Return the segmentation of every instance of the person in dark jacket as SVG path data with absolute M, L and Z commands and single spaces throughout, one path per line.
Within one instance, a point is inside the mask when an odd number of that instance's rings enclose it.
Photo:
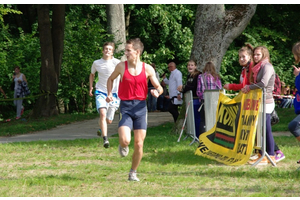
M 200 115 L 198 111 L 200 104 L 198 97 L 196 93 L 197 89 L 197 82 L 200 71 L 198 71 L 196 62 L 193 60 L 189 60 L 187 66 L 188 74 L 186 82 L 186 83 L 187 84 L 178 86 L 177 90 L 183 94 L 191 90 L 193 95 L 193 107 L 194 111 L 195 129 L 197 138 L 199 138 L 200 132 L 199 134 Z

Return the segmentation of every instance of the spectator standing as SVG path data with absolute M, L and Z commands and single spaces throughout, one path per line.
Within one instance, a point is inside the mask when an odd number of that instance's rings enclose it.
M 27 86 L 27 83 L 28 85 L 26 77 L 21 71 L 19 66 L 15 66 L 14 70 L 13 81 L 15 82 L 14 93 L 14 104 L 16 107 L 16 120 L 20 119 L 22 114 L 24 113 L 24 106 L 22 105 L 23 101 L 24 93 L 19 91 L 23 90 L 21 88 L 22 83 L 25 82 Z
M 252 90 L 260 88 L 265 88 L 266 98 L 265 106 L 266 116 L 266 150 L 273 162 L 276 163 L 275 157 L 274 146 L 275 144 L 271 126 L 271 114 L 275 107 L 273 96 L 274 85 L 275 79 L 275 72 L 270 60 L 269 52 L 267 48 L 263 46 L 259 46 L 254 49 L 254 61 L 255 65 L 252 69 L 250 79 L 251 84 L 246 86 L 240 90 L 244 93 L 248 93 L 251 89 Z M 257 165 L 268 165 L 268 160 L 266 155 Z M 261 152 L 260 151 L 258 158 L 248 162 L 253 165 L 261 156 Z
M 231 90 L 238 91 L 242 89 L 245 85 L 249 85 L 250 83 L 250 76 L 251 70 L 254 64 L 253 59 L 253 48 L 250 44 L 246 44 L 246 46 L 242 47 L 239 51 L 239 63 L 242 68 L 242 71 L 240 77 L 240 83 L 238 84 L 230 83 L 232 84 L 227 83 L 222 87 L 227 90 Z
M 158 110 L 160 110 L 162 112 L 167 112 L 169 107 L 170 101 L 168 90 L 165 83 L 162 81 L 161 80 L 161 85 L 163 89 L 163 93 L 158 97 L 157 102 L 157 106 Z
M 163 76 L 163 82 L 167 85 L 169 86 L 169 96 L 171 101 L 169 105 L 168 111 L 172 114 L 174 122 L 176 122 L 179 115 L 178 106 L 182 104 L 182 93 L 177 90 L 178 86 L 182 85 L 182 73 L 176 68 L 176 64 L 174 62 L 170 62 L 168 65 L 168 69 L 171 73 L 169 79 L 166 78 L 166 75 Z
M 300 91 L 300 78 L 299 74 L 300 72 L 300 68 L 293 66 L 294 70 L 293 72 L 295 76 L 295 86 L 296 92 L 294 100 L 294 107 L 295 113 L 297 116 L 289 123 L 288 127 L 290 131 L 296 138 L 300 143 Z M 292 51 L 293 55 L 295 59 L 295 64 L 298 64 L 300 61 L 300 42 L 298 42 L 293 46 Z M 300 164 L 300 160 L 298 160 L 297 163 Z
M 196 61 L 192 60 L 189 60 L 187 66 L 188 73 L 186 83 L 187 84 L 178 86 L 177 90 L 182 93 L 184 94 L 185 93 L 188 91 L 192 91 L 193 97 L 193 107 L 194 113 L 195 129 L 197 138 L 199 138 L 200 133 L 199 132 L 200 117 L 200 113 L 198 111 L 199 107 L 200 109 L 200 104 L 199 99 L 196 93 L 197 91 L 197 85 L 198 77 L 200 73 L 200 71 L 198 71 Z
M 199 99 L 200 104 L 201 102 L 200 107 L 204 102 L 204 100 L 203 95 L 205 90 L 218 89 L 222 89 L 222 84 L 220 78 L 220 77 L 216 71 L 215 66 L 212 62 L 207 62 L 203 70 L 203 73 L 198 76 L 197 87 L 197 95 Z M 199 131 L 200 135 L 204 132 L 206 132 L 205 111 L 204 106 L 202 106 L 200 112 L 200 124 Z
M 233 91 L 241 90 L 244 86 L 249 85 L 250 85 L 250 77 L 252 69 L 253 65 L 254 67 L 253 56 L 253 48 L 250 44 L 246 44 L 246 46 L 242 47 L 239 51 L 239 64 L 243 67 L 242 70 L 240 81 L 240 84 L 225 84 L 224 87 L 227 90 L 235 90 Z M 281 150 L 280 150 L 275 141 L 274 142 L 275 158 L 276 162 L 278 162 L 284 159 L 286 157 L 285 156 Z M 274 91 L 273 89 L 273 93 L 274 95 Z

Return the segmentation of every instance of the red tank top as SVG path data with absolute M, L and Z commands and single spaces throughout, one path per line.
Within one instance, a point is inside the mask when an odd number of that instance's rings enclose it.
M 142 70 L 140 74 L 136 76 L 131 75 L 128 70 L 128 63 L 129 62 L 125 61 L 125 68 L 122 80 L 120 82 L 119 86 L 118 95 L 121 100 L 142 100 L 140 101 L 146 100 L 147 95 L 148 91 L 147 81 L 145 69 L 145 63 L 143 62 L 142 66 Z

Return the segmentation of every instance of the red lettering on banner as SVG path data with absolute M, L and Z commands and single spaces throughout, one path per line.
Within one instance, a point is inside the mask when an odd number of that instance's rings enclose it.
M 256 111 L 258 110 L 259 100 L 249 99 L 245 99 L 243 109 L 246 110 L 256 110 Z
M 249 110 L 250 108 L 250 99 L 246 99 L 244 102 L 244 110 Z

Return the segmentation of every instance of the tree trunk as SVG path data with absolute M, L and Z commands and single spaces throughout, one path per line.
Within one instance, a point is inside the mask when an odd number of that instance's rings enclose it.
M 107 4 L 106 7 L 106 11 L 108 23 L 108 33 L 114 35 L 114 39 L 113 41 L 116 45 L 117 46 L 116 51 L 116 53 L 119 53 L 124 52 L 125 49 L 126 37 L 125 22 L 124 5 L 122 4 Z M 122 60 L 124 60 L 124 56 L 123 55 Z
M 204 67 L 206 62 L 211 61 L 215 64 L 217 72 L 219 72 L 223 56 L 224 56 L 228 48 L 234 39 L 240 35 L 244 30 L 250 21 L 256 10 L 256 5 L 235 5 L 231 10 L 226 10 L 223 4 L 202 4 L 198 6 L 196 16 L 194 35 L 194 40 L 192 50 L 191 57 L 197 61 L 198 67 L 201 72 Z
M 52 33 L 53 51 L 54 61 L 55 71 L 58 77 L 58 81 L 59 81 L 61 68 L 64 46 L 64 37 L 65 17 L 65 6 L 64 4 L 60 4 L 58 5 L 53 5 L 53 9 L 52 26 Z
M 194 35 L 194 40 L 192 49 L 191 58 L 197 61 L 198 68 L 201 72 L 205 65 L 208 61 L 212 61 L 216 67 L 216 71 L 219 72 L 220 70 L 222 59 L 233 40 L 241 34 L 244 30 L 250 21 L 256 10 L 256 5 L 237 5 L 229 10 L 225 10 L 225 6 L 222 4 L 200 4 L 197 9 L 196 16 Z M 173 128 L 173 132 L 178 134 L 180 129 L 177 128 L 183 124 L 184 118 L 184 114 L 186 111 L 185 106 L 182 106 L 179 117 L 178 118 L 176 124 Z
M 51 33 L 51 24 L 49 14 L 49 5 L 41 4 L 37 6 L 38 18 L 39 31 L 41 51 L 41 60 L 40 83 L 40 90 L 46 93 L 46 95 L 40 96 L 37 101 L 34 107 L 32 116 L 36 118 L 41 117 L 47 117 L 55 115 L 58 115 L 58 112 L 56 104 L 56 95 L 58 88 L 58 82 L 61 65 L 62 55 L 63 51 L 64 25 L 64 5 L 53 5 L 53 28 Z
M 37 13 L 36 9 L 36 5 L 32 4 L 17 4 L 16 6 L 18 11 L 19 10 L 24 14 L 20 15 L 13 15 L 15 19 L 18 26 L 18 27 L 22 27 L 22 30 L 26 33 L 32 33 L 32 25 L 37 22 L 36 21 Z

